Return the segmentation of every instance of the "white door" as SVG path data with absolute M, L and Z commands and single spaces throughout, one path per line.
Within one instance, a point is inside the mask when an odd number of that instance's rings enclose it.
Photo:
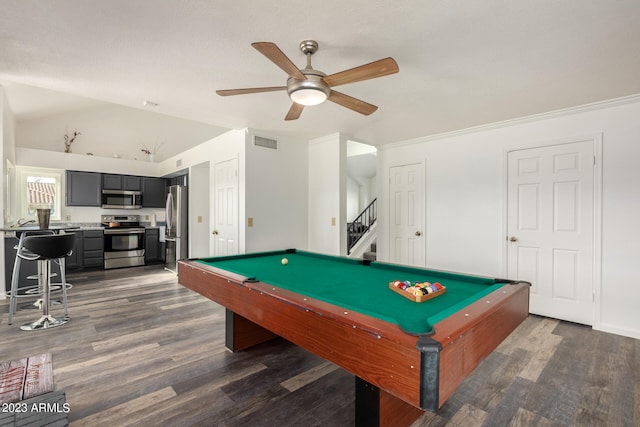
M 508 277 L 532 282 L 530 298 L 530 312 L 537 314 L 589 325 L 593 325 L 594 191 L 594 141 L 584 141 L 508 152 Z
M 389 189 L 389 221 L 390 227 L 389 250 L 390 262 L 408 265 L 425 266 L 424 221 L 424 173 L 422 164 L 411 164 L 402 166 L 396 166 L 389 169 L 390 182 Z
M 220 256 L 238 253 L 238 239 L 239 231 L 238 226 L 239 222 L 238 213 L 238 173 L 237 158 L 223 162 L 214 165 L 214 215 L 212 235 L 212 251 L 214 256 Z

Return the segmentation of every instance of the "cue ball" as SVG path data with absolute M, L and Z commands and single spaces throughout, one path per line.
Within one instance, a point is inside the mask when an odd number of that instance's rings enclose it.
M 282 265 L 286 265 L 288 264 L 288 260 L 287 258 L 283 258 L 281 261 Z

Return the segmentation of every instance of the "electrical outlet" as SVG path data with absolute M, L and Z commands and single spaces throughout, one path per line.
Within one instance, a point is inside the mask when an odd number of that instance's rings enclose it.
M 336 219 L 337 218 L 333 217 L 331 219 L 331 224 L 332 226 L 336 226 Z
M 248 217 L 247 220 L 247 226 L 249 227 L 253 227 L 253 217 Z
M 197 223 L 202 223 L 203 221 L 203 217 L 199 215 L 198 217 L 197 215 Z
M 67 214 L 66 216 L 65 214 L 65 221 L 70 221 L 71 219 L 71 215 Z

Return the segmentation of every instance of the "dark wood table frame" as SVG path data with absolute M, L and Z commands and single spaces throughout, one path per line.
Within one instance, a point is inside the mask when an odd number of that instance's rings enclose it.
M 239 351 L 279 336 L 341 367 L 356 376 L 356 425 L 408 426 L 419 417 L 424 410 L 436 411 L 480 362 L 485 358 L 528 316 L 529 284 L 523 281 L 506 285 L 437 323 L 433 335 L 420 337 L 404 333 L 394 324 L 355 312 L 349 312 L 339 307 L 260 282 L 251 282 L 245 277 L 192 260 L 182 260 L 178 266 L 179 283 L 226 307 L 226 346 L 233 351 Z

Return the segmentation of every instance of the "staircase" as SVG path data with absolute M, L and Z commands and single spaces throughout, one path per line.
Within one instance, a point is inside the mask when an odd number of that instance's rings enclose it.
M 350 255 L 357 244 L 372 228 L 377 218 L 377 199 L 374 199 L 358 216 L 353 222 L 347 224 L 347 254 Z M 375 250 L 371 251 L 375 254 Z

